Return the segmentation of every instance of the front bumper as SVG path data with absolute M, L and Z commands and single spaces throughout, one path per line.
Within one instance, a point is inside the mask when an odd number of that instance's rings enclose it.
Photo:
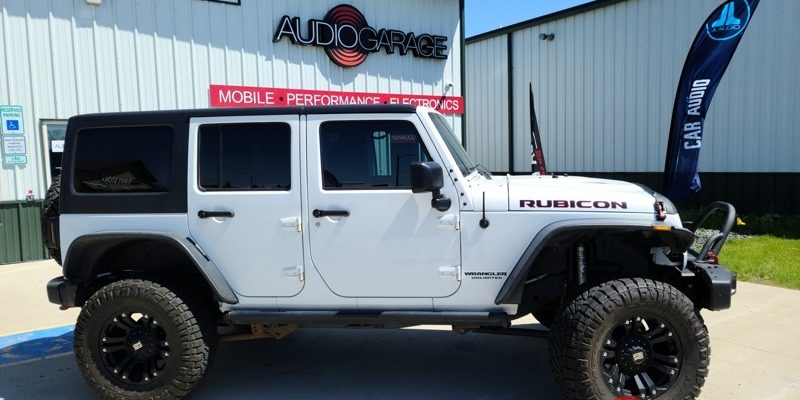
M 73 307 L 83 303 L 79 302 L 79 295 L 81 286 L 79 282 L 62 277 L 57 277 L 47 283 L 47 290 L 48 300 L 52 303 L 62 306 Z
M 696 301 L 697 306 L 711 310 L 722 310 L 730 308 L 731 304 L 731 297 L 736 291 L 737 282 L 736 275 L 723 266 L 711 263 L 695 261 L 689 261 L 688 267 L 695 275 L 695 284 L 698 290 L 698 295 Z
M 718 265 L 718 256 L 735 223 L 736 215 L 735 209 L 731 204 L 720 201 L 716 201 L 705 207 L 701 212 L 697 222 L 691 224 L 691 231 L 693 235 L 714 212 L 722 212 L 724 221 L 718 232 L 707 239 L 699 252 L 689 251 L 686 269 L 694 275 L 694 285 L 696 296 L 696 305 L 711 310 L 721 310 L 730 308 L 732 295 L 736 292 L 736 275 L 723 266 Z

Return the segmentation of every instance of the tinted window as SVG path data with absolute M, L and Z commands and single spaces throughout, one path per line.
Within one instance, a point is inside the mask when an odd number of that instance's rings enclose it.
M 410 188 L 410 163 L 418 161 L 429 161 L 430 157 L 420 139 L 418 132 L 412 123 L 404 121 L 348 121 L 344 122 L 327 122 L 322 125 L 320 135 L 323 187 L 327 189 L 339 189 Z
M 291 127 L 284 123 L 244 123 L 239 124 L 204 125 L 199 129 L 199 186 L 207 190 L 289 190 L 291 182 Z
M 136 127 L 94 128 L 78 131 L 77 138 L 73 185 L 76 191 L 86 193 L 164 192 L 170 190 L 173 137 L 173 128 L 165 126 L 142 126 Z

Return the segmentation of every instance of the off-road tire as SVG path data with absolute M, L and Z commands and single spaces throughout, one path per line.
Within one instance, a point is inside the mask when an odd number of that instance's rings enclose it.
M 41 231 L 44 244 L 48 251 L 50 258 L 54 259 L 60 266 L 62 263 L 58 231 L 58 219 L 60 212 L 59 204 L 61 175 L 58 175 L 54 177 L 52 182 L 46 193 L 42 206 Z
M 607 383 L 603 373 L 604 348 L 608 335 L 627 321 L 632 321 L 635 315 L 653 315 L 672 326 L 679 343 L 678 347 L 681 354 L 677 378 L 667 387 L 666 391 L 657 395 L 658 399 L 693 399 L 699 395 L 707 375 L 710 358 L 710 349 L 708 331 L 690 299 L 673 286 L 660 282 L 638 278 L 609 281 L 594 287 L 581 294 L 564 308 L 553 323 L 550 338 L 550 360 L 552 369 L 566 399 L 613 399 L 621 397 L 621 393 L 614 393 Z M 654 398 L 647 394 L 644 398 Z
M 75 328 L 74 348 L 79 370 L 94 391 L 105 399 L 178 399 L 184 397 L 197 385 L 206 372 L 216 340 L 216 330 L 206 325 L 210 322 L 204 318 L 197 319 L 196 315 L 202 315 L 205 311 L 194 311 L 170 289 L 152 281 L 136 279 L 128 279 L 115 282 L 103 287 L 91 296 L 82 309 Z M 145 382 L 141 379 L 136 384 L 126 381 L 118 374 L 114 374 L 107 365 L 109 355 L 101 352 L 104 340 L 110 329 L 117 329 L 112 321 L 117 321 L 116 316 L 125 315 L 132 316 L 132 312 L 145 315 L 153 320 L 149 325 L 158 327 L 168 345 L 168 354 L 163 359 L 164 367 Z

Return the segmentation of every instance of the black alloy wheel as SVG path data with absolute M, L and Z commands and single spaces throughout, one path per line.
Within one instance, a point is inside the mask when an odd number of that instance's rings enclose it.
M 166 332 L 163 327 L 158 325 L 158 321 L 149 315 L 136 311 L 130 311 L 117 314 L 107 321 L 103 330 L 103 335 L 99 338 L 98 345 L 102 354 L 101 360 L 106 372 L 115 379 L 120 386 L 145 386 L 158 379 L 160 373 L 163 374 L 170 356 L 170 346 Z
M 550 361 L 555 377 L 566 399 L 615 399 L 627 397 L 642 399 L 693 399 L 699 395 L 708 372 L 710 352 L 708 332 L 692 301 L 676 288 L 668 284 L 647 279 L 635 278 L 610 281 L 588 289 L 567 305 L 553 322 L 550 334 Z
M 682 365 L 681 344 L 671 325 L 663 319 L 652 315 L 637 315 L 617 324 L 605 337 L 599 359 L 603 375 L 609 388 L 618 396 L 657 397 L 665 393 L 675 382 L 680 373 Z

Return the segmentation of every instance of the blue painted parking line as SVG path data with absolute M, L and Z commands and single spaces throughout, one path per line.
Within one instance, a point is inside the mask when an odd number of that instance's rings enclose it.
M 43 359 L 62 354 L 68 353 L 72 351 L 73 336 L 74 325 L 65 326 L 0 337 L 0 367 L 11 364 L 36 359 Z

